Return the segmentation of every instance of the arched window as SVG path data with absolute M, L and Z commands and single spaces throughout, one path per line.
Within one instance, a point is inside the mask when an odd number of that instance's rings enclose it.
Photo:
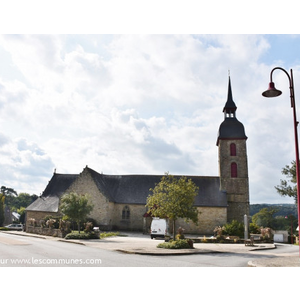
M 236 156 L 236 144 L 232 143 L 230 145 L 230 155 L 232 156 Z
M 128 206 L 125 206 L 122 211 L 122 219 L 125 220 L 129 220 L 130 218 L 130 210 Z
M 237 165 L 234 161 L 232 164 L 231 162 L 231 176 L 232 178 L 236 178 L 237 176 Z

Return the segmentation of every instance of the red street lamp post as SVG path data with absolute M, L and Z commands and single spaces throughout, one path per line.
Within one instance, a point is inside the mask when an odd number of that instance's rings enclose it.
M 292 68 L 290 71 L 291 75 L 284 69 L 280 67 L 277 67 L 273 68 L 270 74 L 270 81 L 268 90 L 267 90 L 261 94 L 265 97 L 276 97 L 282 94 L 281 90 L 276 90 L 274 82 L 272 80 L 272 76 L 274 71 L 278 69 L 278 70 L 282 70 L 287 76 L 289 80 L 290 87 L 290 92 L 291 106 L 293 109 L 294 131 L 295 141 L 296 167 L 296 171 L 297 191 L 297 197 L 298 219 L 298 227 L 300 223 L 300 207 L 299 203 L 300 197 L 300 183 L 299 162 L 299 155 L 298 138 L 297 127 L 299 122 L 297 120 L 296 113 L 296 109 L 294 93 L 294 88 L 293 77 Z M 299 257 L 300 255 L 300 242 L 299 244 Z

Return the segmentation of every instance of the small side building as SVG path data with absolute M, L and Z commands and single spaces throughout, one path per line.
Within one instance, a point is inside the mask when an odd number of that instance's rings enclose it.
M 25 222 L 25 228 L 31 224 L 33 219 L 38 227 L 40 223 L 47 215 L 57 216 L 62 214 L 59 211 L 59 204 L 61 196 L 65 193 L 66 190 L 71 184 L 79 175 L 59 174 L 54 173 L 46 188 L 40 197 L 39 197 L 32 203 L 27 207 L 25 211 L 26 215 Z

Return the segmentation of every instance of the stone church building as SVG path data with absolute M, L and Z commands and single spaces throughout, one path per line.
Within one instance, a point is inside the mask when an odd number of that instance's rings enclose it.
M 146 203 L 150 188 L 154 188 L 156 183 L 160 181 L 163 175 L 107 175 L 99 173 L 86 166 L 80 174 L 62 174 L 54 173 L 41 196 L 34 202 L 26 208 L 26 226 L 32 217 L 38 222 L 48 215 L 60 215 L 59 208 L 60 199 L 64 193 L 75 192 L 82 194 L 89 194 L 91 202 L 94 206 L 93 210 L 89 216 L 101 230 L 116 230 L 149 232 L 151 217 L 147 214 Z M 212 234 L 215 226 L 222 225 L 235 219 L 242 222 L 244 214 L 249 215 L 249 197 L 248 174 L 246 142 L 247 138 L 243 124 L 237 120 L 236 115 L 237 108 L 232 97 L 231 83 L 229 78 L 227 101 L 223 109 L 224 120 L 220 125 L 216 144 L 219 150 L 219 176 L 187 176 L 200 188 L 194 204 L 199 212 L 199 221 L 197 226 L 192 222 L 186 223 L 181 219 L 177 221 L 176 225 L 185 228 L 185 233 Z

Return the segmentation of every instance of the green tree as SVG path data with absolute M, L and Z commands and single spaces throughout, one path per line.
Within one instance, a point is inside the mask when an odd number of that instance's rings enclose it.
M 268 207 L 270 208 L 264 208 L 262 209 L 252 217 L 252 222 L 258 226 L 263 227 L 269 227 L 274 229 L 275 224 L 275 220 L 274 215 L 278 210 L 279 209 L 272 207 Z
M 293 197 L 295 201 L 295 202 L 297 206 L 297 193 L 296 166 L 296 162 L 292 160 L 291 166 L 286 165 L 282 170 L 282 174 L 286 176 L 288 180 L 281 179 L 280 181 L 280 185 L 275 186 L 275 188 L 280 195 L 283 196 Z
M 195 197 L 198 193 L 198 187 L 194 184 L 192 180 L 185 177 L 182 177 L 178 179 L 171 175 L 166 173 L 158 184 L 155 185 L 154 189 L 150 189 L 150 194 L 147 199 L 146 207 L 148 207 L 148 213 L 155 217 L 168 218 L 173 224 L 173 236 L 175 240 L 175 223 L 178 218 L 184 218 L 187 223 L 190 220 L 197 224 L 198 220 L 198 211 L 194 204 Z
M 12 207 L 15 199 L 18 195 L 16 191 L 14 189 L 3 186 L 1 186 L 1 188 L 0 193 L 5 196 L 5 205 L 9 207 L 10 208 Z
M 34 194 L 32 195 L 31 195 L 27 193 L 18 193 L 20 194 L 16 197 L 14 205 L 15 210 L 20 209 L 18 208 L 24 207 L 26 208 L 28 206 L 38 198 L 38 196 Z
M 4 209 L 5 196 L 1 193 L 0 194 L 0 227 L 2 227 L 4 223 L 5 218 Z
M 93 209 L 93 205 L 89 203 L 89 199 L 88 195 L 79 195 L 75 192 L 71 192 L 71 193 L 63 195 L 61 199 L 60 210 L 66 217 L 76 222 L 78 226 L 78 231 L 80 234 L 80 222 L 84 221 L 92 210 Z
M 25 214 L 26 210 L 25 212 L 26 207 L 19 207 L 21 208 L 17 209 L 17 213 L 21 214 L 20 215 L 19 222 L 23 224 L 24 222 L 25 224 Z

